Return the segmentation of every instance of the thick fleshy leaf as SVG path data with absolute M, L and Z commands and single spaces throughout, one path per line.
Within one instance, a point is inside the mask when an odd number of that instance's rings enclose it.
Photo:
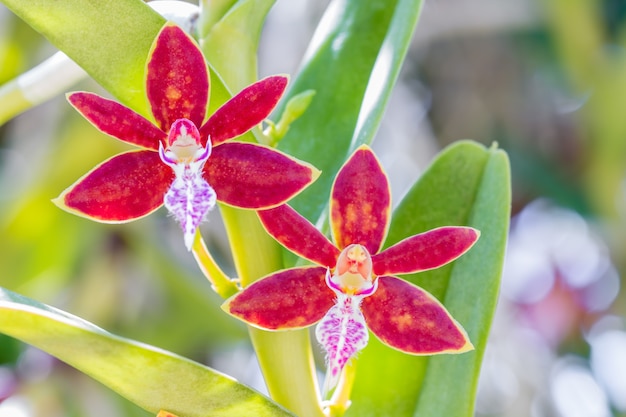
M 289 203 L 299 212 L 316 224 L 327 207 L 329 191 L 336 174 L 347 157 L 361 144 L 371 142 L 377 131 L 388 99 L 399 72 L 411 39 L 421 8 L 422 0 L 373 0 L 365 1 L 335 0 L 330 3 L 317 29 L 298 75 L 292 80 L 289 92 L 283 103 L 287 103 L 290 98 L 307 90 L 316 90 L 316 95 L 305 113 L 291 125 L 289 130 L 277 147 L 298 158 L 308 161 L 320 169 L 323 173 L 319 180 Z M 277 112 L 281 114 L 284 107 L 281 103 Z M 311 141 L 302 138 L 316 138 Z
M 407 274 L 423 271 L 440 267 L 456 259 L 470 249 L 480 236 L 480 232 L 473 228 L 448 226 L 437 228 L 408 238 L 398 243 L 378 254 L 372 256 L 373 270 L 376 275 Z
M 111 2 L 94 2 L 87 0 L 3 0 L 5 5 L 82 67 L 100 84 L 123 103 L 129 106 L 145 116 L 149 115 L 145 94 L 145 68 L 149 51 L 157 34 L 165 22 L 164 18 L 159 15 L 143 2 L 131 0 L 122 0 Z
M 304 268 L 295 268 L 281 271 L 256 281 L 241 292 L 227 300 L 222 307 L 228 313 L 256 327 L 268 330 L 296 329 L 308 326 L 320 320 L 333 305 L 335 296 L 325 283 L 325 276 L 327 269 L 322 267 L 306 267 Z
M 75 109 L 80 113 L 92 124 L 101 131 L 120 140 L 142 147 L 158 151 L 160 142 L 164 141 L 167 135 L 147 119 L 119 103 L 88 92 L 76 92 L 68 95 L 68 100 Z
M 205 167 L 205 177 L 210 185 L 215 189 L 219 201 L 237 207 L 252 209 L 258 209 L 274 207 L 280 205 L 299 192 L 317 178 L 319 172 L 308 164 L 299 161 L 271 148 L 256 144 L 237 142 L 228 142 L 215 147 L 210 158 Z
M 257 69 L 257 54 L 259 42 L 267 15 L 276 0 L 240 0 L 236 1 L 228 0 L 202 0 L 201 5 L 202 11 L 198 30 L 201 41 L 202 49 L 211 65 L 211 70 L 217 73 L 227 86 L 233 91 L 238 91 L 258 80 Z
M 300 256 L 317 264 L 331 268 L 335 267 L 340 251 L 313 225 L 305 218 L 289 206 L 285 204 L 272 209 L 266 210 L 258 211 L 258 215 L 267 232 L 286 248 Z
M 455 321 L 439 301 L 421 288 L 395 277 L 387 276 L 378 277 L 378 289 L 373 295 L 364 299 L 362 303 L 362 310 L 368 327 L 381 341 L 403 352 L 418 355 L 428 355 L 440 353 L 460 353 L 465 352 L 473 348 L 464 329 Z
M 62 311 L 0 288 L 0 332 L 32 345 L 56 357 L 92 377 L 146 410 L 154 414 L 164 409 L 180 417 L 204 417 L 208 416 L 223 417 L 246 416 L 285 417 L 293 415 L 260 394 L 217 371 L 164 350 L 113 335 L 90 323 Z
M 173 169 L 162 163 L 157 152 L 143 150 L 119 154 L 103 162 L 85 175 L 67 189 L 54 201 L 59 207 L 72 213 L 98 221 L 114 223 L 130 221 L 145 216 L 160 207 L 163 203 L 163 198 L 174 178 Z
M 363 145 L 351 156 L 338 173 L 332 188 L 330 205 L 331 227 L 334 239 L 340 249 L 352 244 L 360 244 L 366 247 L 371 254 L 377 253 L 381 247 L 389 225 L 391 206 L 391 198 L 388 180 L 377 158 L 368 146 Z
M 166 24 L 155 41 L 147 68 L 146 89 L 152 112 L 160 128 L 167 132 L 175 120 L 183 118 L 189 119 L 197 126 L 201 126 L 205 120 L 209 91 L 209 78 L 207 64 L 199 48 L 194 41 L 177 26 L 170 24 Z
M 445 225 L 464 225 L 473 227 L 482 232 L 480 238 L 468 253 L 449 265 L 417 274 L 403 277 L 419 286 L 441 300 L 453 317 L 464 326 L 476 350 L 460 355 L 440 355 L 433 357 L 420 357 L 407 355 L 389 348 L 373 337 L 359 358 L 357 379 L 353 388 L 352 405 L 346 416 L 371 417 L 385 415 L 404 417 L 429 417 L 435 415 L 450 417 L 472 417 L 477 383 L 481 363 L 499 290 L 499 283 L 507 235 L 510 204 L 510 179 L 508 161 L 505 153 L 495 147 L 488 149 L 474 142 L 464 141 L 452 145 L 441 153 L 406 195 L 394 212 L 386 244 L 389 246 L 411 235 Z M 454 401 L 450 401 L 450 387 L 454 387 Z
M 269 76 L 245 88 L 217 110 L 201 128 L 200 133 L 204 141 L 209 136 L 214 146 L 234 137 L 241 135 L 259 124 L 268 117 L 282 96 L 287 85 L 288 78 L 283 76 Z

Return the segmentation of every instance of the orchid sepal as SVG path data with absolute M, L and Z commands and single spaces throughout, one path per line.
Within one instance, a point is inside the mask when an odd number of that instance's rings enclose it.
M 149 54 L 146 73 L 146 91 L 152 114 L 156 120 L 157 126 L 166 133 L 177 119 L 188 119 L 196 126 L 202 126 L 206 117 L 207 105 L 210 94 L 209 69 L 205 59 L 194 40 L 181 29 L 172 23 L 166 23 L 153 44 Z
M 380 162 L 368 146 L 362 144 L 351 156 L 342 167 L 333 182 L 330 201 L 331 232 L 335 242 L 340 249 L 352 244 L 360 244 L 366 247 L 369 252 L 373 254 L 379 251 L 389 228 L 391 212 L 391 198 L 389 182 Z

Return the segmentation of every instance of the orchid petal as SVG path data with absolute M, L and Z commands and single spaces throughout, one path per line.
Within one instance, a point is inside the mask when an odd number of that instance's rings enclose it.
M 283 76 L 269 76 L 245 88 L 218 109 L 200 129 L 201 137 L 205 138 L 210 137 L 213 145 L 217 145 L 227 140 L 243 134 L 259 124 L 268 117 L 282 96 L 287 85 L 288 78 Z
M 318 322 L 333 305 L 334 293 L 327 286 L 325 282 L 326 268 L 318 267 L 306 267 L 289 269 L 278 272 L 257 281 L 226 301 L 222 306 L 223 310 L 251 325 L 268 330 L 292 329 L 305 327 Z
M 372 256 L 373 270 L 376 275 L 406 274 L 438 268 L 458 258 L 471 248 L 481 235 L 479 231 L 470 227 L 462 227 L 448 226 L 433 229 L 423 233 L 409 237 L 379 253 Z
M 268 233 L 289 250 L 304 258 L 320 265 L 332 268 L 335 266 L 340 252 L 320 231 L 305 218 L 288 205 L 284 204 L 273 209 L 258 211 L 258 215 L 263 225 Z
M 163 203 L 163 198 L 174 178 L 173 170 L 162 163 L 157 152 L 142 150 L 119 154 L 105 161 L 89 172 L 68 188 L 54 201 L 60 208 L 78 215 L 102 222 L 113 223 L 127 222 L 144 216 L 158 209 Z
M 191 120 L 196 126 L 201 126 L 205 119 L 209 92 L 209 81 L 208 68 L 202 53 L 194 41 L 181 29 L 173 24 L 166 24 L 158 35 L 152 48 L 147 69 L 147 94 L 151 109 L 159 127 L 167 132 L 174 121 L 184 118 Z
M 161 141 L 165 140 L 167 135 L 153 124 L 142 116 L 136 113 L 130 109 L 114 101 L 107 99 L 95 94 L 86 92 L 76 92 L 68 95 L 67 98 L 71 105 L 93 125 L 102 132 L 123 141 L 142 147 L 154 150 L 157 150 Z
M 389 226 L 391 203 L 391 198 L 388 180 L 378 160 L 370 148 L 364 145 L 358 148 L 339 171 L 332 188 L 330 206 L 331 228 L 335 242 L 340 249 L 355 243 L 365 246 L 370 253 L 377 253 L 380 249 Z
M 367 345 L 369 337 L 364 317 L 359 307 L 362 296 L 347 296 L 339 294 L 336 304 L 329 310 L 316 327 L 316 338 L 327 353 L 327 373 L 324 385 L 324 392 L 328 392 L 337 385 L 342 370 L 348 361 Z
M 219 201 L 233 206 L 250 209 L 264 209 L 274 207 L 282 204 L 298 193 L 317 178 L 319 172 L 310 165 L 297 160 L 285 154 L 268 147 L 251 143 L 229 142 L 215 147 L 210 159 L 206 165 L 204 173 L 205 177 L 215 190 Z
M 426 291 L 414 285 L 395 277 L 387 276 L 378 277 L 378 290 L 371 296 L 362 300 L 362 311 L 369 329 L 384 343 L 403 352 L 416 355 L 428 355 L 442 353 L 461 353 L 474 349 L 464 329 L 452 317 L 441 303 Z

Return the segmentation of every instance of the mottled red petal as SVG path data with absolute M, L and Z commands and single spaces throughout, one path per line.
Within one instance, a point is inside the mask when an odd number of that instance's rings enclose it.
M 341 249 L 351 244 L 360 244 L 366 247 L 370 253 L 377 253 L 381 247 L 389 225 L 391 205 L 391 198 L 388 180 L 379 162 L 370 148 L 364 145 L 357 149 L 344 165 L 338 173 L 332 188 L 330 206 L 332 233 L 337 246 Z
M 210 185 L 216 190 L 218 200 L 227 204 L 238 207 L 252 209 L 262 209 L 271 208 L 282 204 L 295 195 L 317 178 L 319 172 L 310 165 L 297 160 L 272 148 L 250 143 L 228 142 L 214 148 L 211 156 L 205 166 L 205 177 Z
M 214 146 L 227 140 L 240 135 L 253 128 L 267 118 L 278 102 L 287 86 L 288 78 L 283 76 L 269 76 L 245 88 L 218 109 L 199 131 L 204 141 L 209 136 Z
M 134 151 L 117 155 L 103 162 L 63 192 L 54 202 L 60 207 L 72 213 L 98 221 L 115 223 L 130 221 L 151 213 L 162 205 L 164 195 L 174 178 L 172 169 L 161 162 L 157 153 L 152 151 Z
M 197 126 L 202 126 L 205 117 L 209 93 L 209 83 L 208 68 L 202 53 L 194 41 L 178 27 L 172 24 L 166 24 L 157 37 L 153 45 L 147 68 L 147 94 L 153 114 L 159 127 L 167 132 L 174 121 L 183 118 L 189 119 Z
M 254 326 L 268 330 L 276 330 L 302 328 L 313 324 L 322 319 L 324 315 L 332 306 L 334 302 L 334 294 L 324 282 L 326 269 L 321 267 L 308 267 L 306 268 L 296 268 L 280 271 L 255 282 L 236 295 L 227 300 L 222 307 L 228 313 Z
M 142 116 L 136 113 L 130 109 L 114 101 L 107 99 L 95 94 L 86 92 L 76 92 L 68 95 L 68 100 L 71 104 L 77 110 L 91 123 L 101 131 L 118 139 L 135 145 L 154 150 L 158 150 L 159 146 L 159 142 L 165 139 L 167 135 L 153 124 Z
M 277 241 L 291 251 L 304 258 L 323 266 L 334 268 L 340 252 L 316 227 L 292 208 L 285 204 L 269 210 L 257 211 L 261 222 L 269 234 L 273 236 Z
M 455 260 L 469 250 L 478 239 L 480 235 L 479 231 L 470 227 L 462 227 L 448 226 L 435 229 L 407 238 L 379 253 L 372 256 L 373 270 L 376 275 L 407 274 L 437 268 Z
M 474 348 L 465 331 L 459 323 L 455 321 L 440 302 L 424 290 L 416 286 L 395 277 L 384 276 L 379 278 L 377 291 L 371 296 L 364 299 L 362 305 L 362 311 L 369 329 L 384 343 L 403 352 L 418 355 L 427 355 L 441 353 L 462 353 Z

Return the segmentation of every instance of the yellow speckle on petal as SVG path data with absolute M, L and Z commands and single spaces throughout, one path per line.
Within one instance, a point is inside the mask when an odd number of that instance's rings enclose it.
M 175 87 L 170 85 L 171 86 L 168 86 L 165 93 L 166 93 L 166 97 L 171 101 L 178 100 L 182 97 L 182 93 L 179 89 Z
M 410 314 L 406 313 L 401 315 L 393 316 L 390 318 L 392 322 L 394 322 L 397 326 L 400 332 L 406 332 L 406 330 L 411 328 L 413 324 L 413 318 Z

